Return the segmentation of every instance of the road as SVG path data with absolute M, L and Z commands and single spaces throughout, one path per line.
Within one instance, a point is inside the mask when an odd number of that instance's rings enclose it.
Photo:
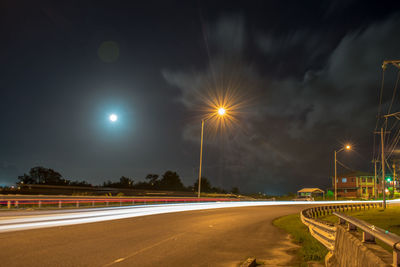
M 0 266 L 7 266 L 236 266 L 247 258 L 252 256 L 264 261 L 271 266 L 288 266 L 291 256 L 289 250 L 293 248 L 286 234 L 272 225 L 273 219 L 287 214 L 296 213 L 305 208 L 305 205 L 290 205 L 286 206 L 267 206 L 224 208 L 169 213 L 90 223 L 0 233 Z

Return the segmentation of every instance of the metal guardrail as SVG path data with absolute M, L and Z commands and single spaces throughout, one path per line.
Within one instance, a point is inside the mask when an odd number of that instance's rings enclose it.
M 356 203 L 352 204 L 346 204 L 334 205 L 320 206 L 306 209 L 301 211 L 300 214 L 301 221 L 308 227 L 311 234 L 316 239 L 325 246 L 328 250 L 333 251 L 335 242 L 336 227 L 334 224 L 324 221 L 318 219 L 317 217 L 332 214 L 337 211 L 354 210 L 368 209 L 377 207 L 382 205 L 382 203 Z
M 385 243 L 393 248 L 393 266 L 400 266 L 400 236 L 383 229 L 361 220 L 347 215 L 339 212 L 333 212 L 333 214 L 339 218 L 339 224 L 344 225 L 347 221 L 349 231 L 356 231 L 358 227 L 362 231 L 362 237 L 363 235 L 362 241 L 368 243 L 375 243 L 375 239 L 378 239 Z
M 211 202 L 222 201 L 227 202 L 236 201 L 240 201 L 239 199 L 223 198 L 73 198 L 64 198 L 36 199 L 34 198 L 30 199 L 23 198 L 19 199 L 6 199 L 0 200 L 0 207 L 7 207 L 8 209 L 17 208 L 25 206 L 35 206 L 41 208 L 45 206 L 49 207 L 51 206 L 55 206 L 59 208 L 66 207 L 78 207 L 83 206 L 87 207 L 89 206 L 93 207 L 98 206 L 104 206 L 115 205 L 119 206 L 126 205 L 144 205 L 153 204 L 176 203 L 182 203 Z
M 369 243 L 375 243 L 375 239 L 378 239 L 385 243 L 393 248 L 393 266 L 400 266 L 400 236 L 396 235 L 378 227 L 356 218 L 352 217 L 340 212 L 340 211 L 359 210 L 364 210 L 372 208 L 382 207 L 382 203 L 357 203 L 353 204 L 334 205 L 314 207 L 312 208 L 306 209 L 300 212 L 300 216 L 303 223 L 309 228 L 311 235 L 331 251 L 335 250 L 334 249 L 336 233 L 336 226 L 327 222 L 318 219 L 317 217 L 332 214 L 339 218 L 339 224 L 342 225 L 348 223 L 348 231 L 355 231 L 358 227 L 362 232 L 362 242 Z

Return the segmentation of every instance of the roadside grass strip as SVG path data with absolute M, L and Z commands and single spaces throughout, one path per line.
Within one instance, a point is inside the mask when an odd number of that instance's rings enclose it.
M 344 211 L 343 213 L 361 220 L 365 221 L 378 227 L 398 235 L 400 236 L 400 206 L 388 206 L 385 210 L 380 208 L 381 209 L 373 209 L 362 211 Z M 323 220 L 328 221 L 335 223 L 338 223 L 338 218 L 334 215 L 327 215 L 329 216 L 318 217 Z M 376 243 L 381 246 L 388 251 L 392 252 L 392 248 L 381 241 L 377 239 Z
M 326 248 L 315 239 L 312 236 L 309 232 L 307 227 L 301 222 L 299 214 L 290 215 L 284 216 L 274 220 L 273 224 L 289 233 L 294 243 L 295 243 L 301 246 L 298 251 L 297 255 L 301 263 L 301 266 L 307 266 L 307 262 L 311 261 L 324 262 L 325 257 L 328 252 Z

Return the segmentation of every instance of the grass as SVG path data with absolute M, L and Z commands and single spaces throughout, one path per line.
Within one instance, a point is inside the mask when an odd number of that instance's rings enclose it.
M 369 223 L 388 231 L 396 234 L 400 236 L 400 206 L 388 206 L 385 210 L 381 209 L 374 209 L 359 211 L 345 211 L 344 213 L 356 218 L 363 220 Z M 334 215 L 327 215 L 329 216 L 320 217 L 320 219 L 336 223 L 338 222 L 338 218 Z M 376 239 L 378 245 L 380 245 L 389 252 L 393 251 L 391 247 Z
M 323 262 L 328 250 L 324 246 L 311 236 L 309 232 L 307 227 L 301 222 L 299 214 L 294 214 L 281 217 L 273 221 L 273 224 L 289 233 L 295 243 L 302 247 L 298 250 L 298 256 L 301 262 L 302 262 L 301 266 L 307 266 L 306 262 L 312 261 L 316 261 Z

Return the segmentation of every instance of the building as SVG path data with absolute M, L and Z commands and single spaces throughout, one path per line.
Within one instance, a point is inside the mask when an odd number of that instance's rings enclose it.
M 320 197 L 324 198 L 324 191 L 318 188 L 304 188 L 298 191 L 297 192 L 297 196 L 300 197 L 309 197 L 313 198 L 316 197 Z
M 379 180 L 375 181 L 373 174 L 359 171 L 354 171 L 356 172 L 351 172 L 339 175 L 337 175 L 337 197 L 354 198 L 375 198 L 375 191 L 380 189 Z M 334 177 L 332 180 L 333 184 L 332 185 L 334 191 Z

